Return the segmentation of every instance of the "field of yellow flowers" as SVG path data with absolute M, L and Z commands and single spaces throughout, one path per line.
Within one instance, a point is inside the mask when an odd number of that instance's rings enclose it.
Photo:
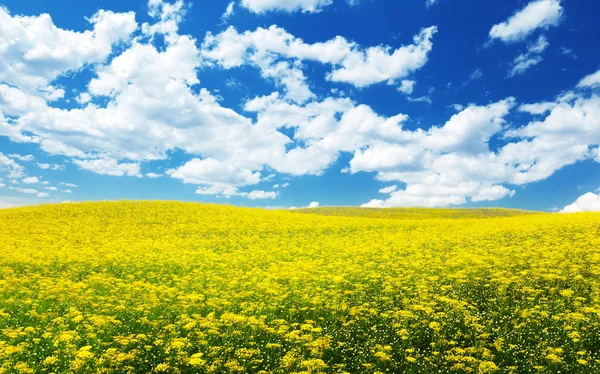
M 559 373 L 600 373 L 600 214 L 559 215 L 500 210 L 377 210 L 328 208 L 306 211 L 274 211 L 174 202 L 118 202 L 51 205 L 0 210 L 0 373 Z

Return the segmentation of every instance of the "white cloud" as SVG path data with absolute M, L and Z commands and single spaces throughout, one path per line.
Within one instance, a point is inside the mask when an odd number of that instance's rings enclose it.
M 262 176 L 260 172 L 238 166 L 212 158 L 205 159 L 193 159 L 187 162 L 179 168 L 167 170 L 166 174 L 173 178 L 182 180 L 185 183 L 197 184 L 206 187 L 199 187 L 196 193 L 201 194 L 231 196 L 240 195 L 236 188 L 243 186 L 257 184 L 262 180 Z
M 226 20 L 230 18 L 234 13 L 235 2 L 233 1 L 231 1 L 228 5 L 226 9 L 221 18 L 224 20 Z
M 410 94 L 413 92 L 416 81 L 412 80 L 402 80 L 400 87 L 398 87 L 398 91 L 402 92 L 406 94 Z
M 59 170 L 64 170 L 64 165 L 55 164 L 41 163 L 37 163 L 37 166 L 41 169 L 46 170 L 50 169 L 54 171 Z
M 309 44 L 276 26 L 272 26 L 267 29 L 259 28 L 254 31 L 247 31 L 240 34 L 233 26 L 217 35 L 207 34 L 202 49 L 202 55 L 209 60 L 213 61 L 226 70 L 246 64 L 250 64 L 260 68 L 264 77 L 273 78 L 281 85 L 285 87 L 289 98 L 301 103 L 312 97 L 308 92 L 308 87 L 298 61 L 312 61 L 330 65 L 333 69 L 325 76 L 329 81 L 349 83 L 357 87 L 364 87 L 377 83 L 397 84 L 398 81 L 424 66 L 433 45 L 431 40 L 437 31 L 436 27 L 423 28 L 413 39 L 413 44 L 394 49 L 384 46 L 364 48 L 339 36 L 325 42 Z
M 540 102 L 542 103 L 527 104 L 523 104 L 519 106 L 519 111 L 529 113 L 535 115 L 539 115 L 544 114 L 550 111 L 557 106 L 555 105 L 557 104 L 550 102 Z
M 59 183 L 59 185 L 63 185 L 63 186 L 75 188 L 79 187 L 78 185 L 71 183 L 66 183 L 63 182 Z
M 44 192 L 41 192 L 36 195 L 36 196 L 40 198 L 44 198 L 49 197 L 49 194 Z
M 98 174 L 113 176 L 134 176 L 141 177 L 140 170 L 140 163 L 119 163 L 114 159 L 102 158 L 104 159 L 76 160 L 71 161 L 82 169 L 92 171 Z
M 438 2 L 438 0 L 426 0 L 426 7 L 430 7 Z
M 320 206 L 319 202 L 311 202 L 308 206 L 308 208 L 316 208 Z
M 86 104 L 92 100 L 92 98 L 90 94 L 86 92 L 82 92 L 75 98 L 76 102 L 83 105 L 84 104 Z
M 154 172 L 150 172 L 146 174 L 146 178 L 147 177 L 152 179 L 159 178 L 163 177 L 163 174 L 153 173 Z
M 379 193 L 386 194 L 390 194 L 398 189 L 398 186 L 396 185 L 392 185 L 387 187 L 386 187 L 379 190 Z
M 167 42 L 171 43 L 175 42 L 178 37 L 178 30 L 179 26 L 187 12 L 187 8 L 183 0 L 177 0 L 172 3 L 161 0 L 148 0 L 148 15 L 154 18 L 156 22 L 152 24 L 146 23 L 142 24 L 142 32 L 146 35 L 153 37 L 160 34 L 164 36 Z
M 57 191 L 58 189 L 56 187 L 52 186 L 51 187 L 47 187 L 44 189 L 52 191 Z
M 277 196 L 277 192 L 271 191 L 254 190 L 247 194 L 247 197 L 252 200 L 263 199 L 275 199 Z
M 560 213 L 573 213 L 589 211 L 600 211 L 600 194 L 595 194 L 590 192 L 585 194 L 581 196 L 572 204 L 565 207 Z
M 32 94 L 38 94 L 38 90 L 42 90 L 41 94 L 50 100 L 60 97 L 64 92 L 49 85 L 53 79 L 66 72 L 81 69 L 85 64 L 101 62 L 111 54 L 116 43 L 128 40 L 137 27 L 134 13 L 116 13 L 100 10 L 88 20 L 93 27 L 92 31 L 77 32 L 56 28 L 49 14 L 42 14 L 38 16 L 11 16 L 6 8 L 0 7 L 0 35 L 8 36 L 0 39 L 0 81 L 10 84 Z
M 598 71 L 585 77 L 579 82 L 578 87 L 596 87 L 600 86 L 600 70 L 598 70 Z
M 240 5 L 252 12 L 260 14 L 272 11 L 279 11 L 291 13 L 297 11 L 301 11 L 305 13 L 313 13 L 320 12 L 325 7 L 332 4 L 334 0 L 241 0 Z
M 520 55 L 516 57 L 512 64 L 512 67 L 507 76 L 512 77 L 522 74 L 529 69 L 534 66 L 540 63 L 543 59 L 540 54 L 550 45 L 544 35 L 540 35 L 536 42 L 533 43 L 528 46 L 528 52 Z
M 61 190 L 61 192 L 66 193 L 72 193 L 72 190 L 68 189 L 63 189 L 65 190 Z
M 528 51 L 531 53 L 541 53 L 545 50 L 546 50 L 549 45 L 549 43 L 547 39 L 544 35 L 540 35 L 536 41 L 535 42 L 528 45 Z
M 223 183 L 234 185 L 250 185 L 259 183 L 261 180 L 261 176 L 260 172 L 254 172 L 249 169 L 240 168 L 212 158 L 206 159 L 193 159 L 187 162 L 182 166 L 176 169 L 167 170 L 167 174 L 174 178 L 183 180 L 184 183 L 201 184 Z
M 563 10 L 559 0 L 536 0 L 531 2 L 526 6 L 518 11 L 506 21 L 493 26 L 489 34 L 490 38 L 495 39 L 499 39 L 506 43 L 509 43 L 523 40 L 530 34 L 537 29 L 545 29 L 559 24 Z
M 38 191 L 34 189 L 30 189 L 16 188 L 15 190 L 22 193 L 31 194 L 36 194 L 40 193 Z
M 39 179 L 37 177 L 33 176 L 34 177 L 28 177 L 23 179 L 22 182 L 24 184 L 35 184 L 39 182 Z
M 0 152 L 0 173 L 6 173 L 8 178 L 20 178 L 25 174 L 25 169 L 19 164 L 12 159 L 6 156 Z
M 516 191 L 512 191 L 500 185 L 494 185 L 490 186 L 487 186 L 483 188 L 480 188 L 478 192 L 470 199 L 475 202 L 484 201 L 492 201 L 501 199 L 507 196 L 513 197 Z
M 534 66 L 538 64 L 543 60 L 540 56 L 536 55 L 526 54 L 522 54 L 517 56 L 513 62 L 511 70 L 509 72 L 509 77 L 513 77 L 522 74 L 529 69 Z
M 31 155 L 26 155 L 24 156 L 16 154 L 9 154 L 8 157 L 17 159 L 21 161 L 30 162 L 36 159 L 35 158 L 35 157 Z

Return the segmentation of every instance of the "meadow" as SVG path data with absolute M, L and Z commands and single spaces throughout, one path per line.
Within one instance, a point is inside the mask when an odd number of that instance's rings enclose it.
M 0 373 L 516 373 L 600 373 L 600 214 L 589 213 L 566 215 L 504 210 L 451 210 L 322 208 L 312 210 L 272 211 L 190 203 L 184 202 L 113 202 L 49 205 L 0 210 Z

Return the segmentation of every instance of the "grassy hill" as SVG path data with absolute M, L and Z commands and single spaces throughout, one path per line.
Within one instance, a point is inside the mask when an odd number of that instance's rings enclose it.
M 310 211 L 271 211 L 177 202 L 114 202 L 51 205 L 0 210 L 0 373 L 100 372 L 131 373 L 445 373 L 600 372 L 600 214 L 559 215 L 500 210 L 370 210 L 327 208 Z

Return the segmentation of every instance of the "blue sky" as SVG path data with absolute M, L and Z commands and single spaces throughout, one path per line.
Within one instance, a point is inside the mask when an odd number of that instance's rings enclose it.
M 86 1 L 0 1 L 0 207 L 49 202 L 116 199 L 170 199 L 271 207 L 299 207 L 311 204 L 383 207 L 412 206 L 495 206 L 530 209 L 579 211 L 600 209 L 600 50 L 596 36 L 600 34 L 600 3 L 592 0 L 479 1 L 455 0 L 382 0 Z

